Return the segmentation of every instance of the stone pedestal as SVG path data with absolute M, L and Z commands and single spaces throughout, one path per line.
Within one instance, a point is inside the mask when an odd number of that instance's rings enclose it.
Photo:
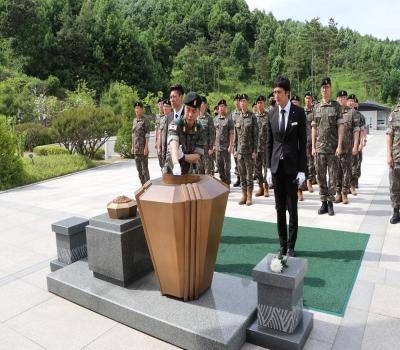
M 94 276 L 112 283 L 122 286 L 126 286 L 136 279 L 142 276 L 153 269 L 145 238 L 142 224 L 139 216 L 127 219 L 111 219 L 107 213 L 106 213 L 90 219 L 89 224 L 86 228 L 87 243 L 88 249 L 88 261 L 89 269 L 93 271 Z
M 303 281 L 305 273 L 307 269 L 307 260 L 299 258 L 288 258 L 288 267 L 281 273 L 276 273 L 271 271 L 270 266 L 271 260 L 277 256 L 274 254 L 268 254 L 253 270 L 253 277 L 257 284 L 258 295 L 257 308 L 257 320 L 247 331 L 249 342 L 272 349 L 302 349 L 312 328 L 313 320 L 312 314 L 303 310 Z
M 56 233 L 57 256 L 57 260 L 55 260 L 50 263 L 51 271 L 54 271 L 81 259 L 87 256 L 86 236 L 85 229 L 89 222 L 86 218 L 76 217 L 71 217 L 52 224 L 52 231 Z

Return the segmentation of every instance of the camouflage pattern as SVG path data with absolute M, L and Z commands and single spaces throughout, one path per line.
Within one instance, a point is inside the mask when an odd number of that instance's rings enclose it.
M 236 120 L 240 115 L 240 111 L 235 109 L 231 112 L 230 117 L 235 125 Z M 234 158 L 235 166 L 234 171 L 235 175 L 239 175 L 237 163 L 237 158 Z
M 135 118 L 133 122 L 132 129 L 132 140 L 133 156 L 135 159 L 136 166 L 139 176 L 142 185 L 150 179 L 148 167 L 148 155 L 144 155 L 144 150 L 146 142 L 146 138 L 149 138 L 150 134 L 150 126 L 148 118 L 144 116 L 140 119 Z
M 267 170 L 267 159 L 265 153 L 265 146 L 267 142 L 268 130 L 268 112 L 259 112 L 255 114 L 257 119 L 259 133 L 258 136 L 258 145 L 256 158 L 255 165 L 255 177 L 260 185 L 261 185 L 265 182 Z
M 216 158 L 216 162 L 221 181 L 229 185 L 231 182 L 231 177 L 230 173 L 231 167 L 231 154 L 228 150 L 229 142 L 229 137 L 233 137 L 234 130 L 234 126 L 233 121 L 230 117 L 222 117 L 220 115 L 214 118 L 214 125 L 216 133 L 215 142 Z
M 251 156 L 253 152 L 257 152 L 258 142 L 258 128 L 257 119 L 253 113 L 249 111 L 245 113 L 241 113 L 236 119 L 235 128 L 234 149 L 237 154 L 238 169 L 241 180 L 241 186 L 243 191 L 252 191 L 254 186 L 253 182 L 254 170 L 254 161 Z
M 312 129 L 311 124 L 314 118 L 313 109 L 307 110 L 305 107 L 306 121 L 306 134 L 307 138 L 306 145 L 307 167 L 306 170 L 306 177 L 311 180 L 315 179 L 316 175 L 315 164 L 315 160 L 313 156 L 312 155 Z
M 393 208 L 400 208 L 400 103 L 391 114 L 388 119 L 388 127 L 385 134 L 392 136 L 392 156 L 394 164 L 394 167 L 389 170 L 390 195 L 391 203 Z
M 342 155 L 337 158 L 337 176 L 336 191 L 345 194 L 350 193 L 350 189 L 352 174 L 353 157 L 352 152 L 353 147 L 354 143 L 354 133 L 358 132 L 359 134 L 360 128 L 360 114 L 354 109 L 344 107 L 342 110 L 342 115 L 344 126 L 344 134 L 342 146 Z
M 182 147 L 183 154 L 195 154 L 204 155 L 204 146 L 206 141 L 202 126 L 201 124 L 197 122 L 189 129 L 184 119 L 172 120 L 168 127 L 168 137 L 167 141 L 168 145 L 173 140 L 177 141 Z M 196 167 L 192 164 L 187 162 L 183 158 L 179 160 L 181 166 L 182 174 L 197 173 Z M 164 168 L 166 172 L 171 174 L 172 172 L 173 165 L 169 149 L 167 149 L 167 160 Z
M 316 160 L 317 180 L 320 188 L 319 193 L 321 201 L 327 201 L 334 202 L 337 169 L 336 168 L 337 163 L 335 154 L 317 153 Z M 326 176 L 327 170 L 329 179 L 327 180 Z
M 158 137 L 160 141 L 161 147 L 161 152 L 158 156 L 160 167 L 163 168 L 165 163 L 164 156 L 163 157 L 164 151 L 164 144 L 163 140 L 164 136 L 164 130 L 166 122 L 167 116 L 168 115 L 161 115 L 159 119 L 159 128 Z
M 360 178 L 361 174 L 362 155 L 362 151 L 357 154 L 357 155 L 352 157 L 352 169 L 351 182 L 351 186 L 356 187 L 358 187 L 358 179 Z M 366 129 L 366 121 L 364 115 L 357 110 L 356 110 L 359 115 L 360 123 L 360 132 Z M 360 134 L 359 143 L 361 142 L 361 132 Z
M 202 155 L 198 163 L 198 170 L 199 174 L 203 174 L 212 175 L 214 168 L 213 159 L 212 155 L 209 155 L 208 151 L 213 148 L 215 141 L 215 130 L 213 118 L 207 113 L 198 117 L 198 122 L 202 125 L 204 136 L 206 141 L 204 147 L 204 155 Z

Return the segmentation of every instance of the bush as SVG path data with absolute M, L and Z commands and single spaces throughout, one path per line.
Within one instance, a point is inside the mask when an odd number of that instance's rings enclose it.
M 104 148 L 101 148 L 96 151 L 93 159 L 98 160 L 104 160 L 105 158 L 105 152 Z
M 132 158 L 131 152 L 132 142 L 132 122 L 133 121 L 128 118 L 123 118 L 121 127 L 118 131 L 114 150 L 119 153 L 122 157 L 127 158 Z
M 33 149 L 33 153 L 36 155 L 41 156 L 56 155 L 69 154 L 68 150 L 62 147 L 50 145 L 44 145 L 42 146 L 38 146 Z
M 22 161 L 20 157 L 17 153 L 17 147 L 15 138 L 13 133 L 7 123 L 6 117 L 0 115 L 0 190 L 3 190 L 13 186 L 21 180 L 23 176 L 24 172 L 23 165 Z
M 44 126 L 38 123 L 32 122 L 28 122 L 30 123 L 25 123 L 16 125 L 15 129 L 16 133 L 20 135 L 24 135 L 25 141 L 25 148 L 31 152 L 32 152 L 34 147 L 54 143 L 54 137 L 51 129 Z

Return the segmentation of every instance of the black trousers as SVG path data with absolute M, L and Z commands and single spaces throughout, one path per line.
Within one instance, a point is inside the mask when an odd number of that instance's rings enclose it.
M 275 205 L 277 213 L 277 227 L 280 241 L 280 245 L 284 250 L 289 249 L 294 249 L 297 237 L 298 227 L 298 219 L 297 196 L 298 185 L 296 181 L 296 174 L 286 174 L 283 165 L 283 161 L 280 161 L 277 173 L 271 175 L 273 181 L 275 200 Z M 286 209 L 289 213 L 289 236 L 288 238 L 286 219 Z

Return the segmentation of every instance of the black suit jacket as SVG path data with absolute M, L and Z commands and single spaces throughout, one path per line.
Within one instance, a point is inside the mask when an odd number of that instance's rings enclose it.
M 268 134 L 266 150 L 267 163 L 267 167 L 271 169 L 271 174 L 277 174 L 279 163 L 282 153 L 285 173 L 289 175 L 295 175 L 299 172 L 305 172 L 306 166 L 306 118 L 304 109 L 293 104 L 291 104 L 287 126 L 283 136 L 279 131 L 279 108 L 278 106 L 271 110 L 268 120 Z

